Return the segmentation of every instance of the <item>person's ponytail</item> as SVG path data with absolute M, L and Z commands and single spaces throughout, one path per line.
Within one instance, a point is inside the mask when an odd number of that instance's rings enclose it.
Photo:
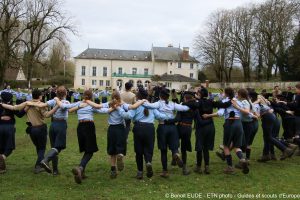
M 146 108 L 145 107 L 143 112 L 146 117 L 150 116 L 149 115 L 149 110 Z

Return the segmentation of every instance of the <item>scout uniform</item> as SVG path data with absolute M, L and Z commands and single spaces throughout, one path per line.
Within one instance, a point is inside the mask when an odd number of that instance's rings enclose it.
M 75 182 L 79 184 L 82 182 L 82 178 L 85 178 L 84 172 L 87 165 L 94 153 L 98 151 L 98 149 L 96 137 L 96 133 L 93 115 L 95 113 L 107 113 L 108 111 L 109 110 L 104 108 L 100 109 L 96 109 L 88 105 L 88 106 L 81 108 L 77 110 L 78 120 L 79 122 L 77 128 L 77 135 L 79 147 L 79 151 L 84 153 L 84 154 L 78 167 L 72 169 L 73 175 L 74 173 L 74 178 Z M 63 109 L 69 109 L 75 107 L 79 107 L 82 102 L 78 102 L 71 104 L 63 103 L 61 107 Z
M 22 117 L 26 114 L 24 111 L 18 112 L 20 111 L 13 111 L 6 109 L 4 109 L 1 105 L 0 108 L 0 174 L 6 172 L 5 158 L 7 158 L 12 152 L 15 148 L 15 130 L 16 132 L 15 125 L 15 120 L 14 116 Z M 13 95 L 9 93 L 5 92 L 1 92 L 1 98 L 4 103 L 8 103 L 12 101 Z

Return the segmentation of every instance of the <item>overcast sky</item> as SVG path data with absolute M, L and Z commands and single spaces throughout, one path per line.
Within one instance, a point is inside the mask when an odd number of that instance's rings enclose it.
M 262 2 L 264 0 L 169 0 L 65 0 L 65 9 L 70 13 L 78 27 L 79 36 L 74 37 L 70 37 L 71 42 L 72 56 L 76 56 L 88 47 L 93 48 L 111 49 L 150 50 L 152 44 L 155 46 L 166 46 L 173 43 L 173 46 L 192 47 L 194 38 L 197 32 L 202 28 L 210 13 L 219 9 L 233 8 L 251 3 Z

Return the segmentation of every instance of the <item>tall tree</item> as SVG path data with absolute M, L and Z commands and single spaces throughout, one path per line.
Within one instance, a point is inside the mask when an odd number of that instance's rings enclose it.
M 27 11 L 23 9 L 24 5 L 24 0 L 1 0 L 0 3 L 0 61 L 0 85 L 2 85 L 4 80 L 4 76 L 6 69 L 10 67 L 14 67 L 15 61 L 18 57 L 17 53 L 18 48 L 20 48 L 20 42 L 24 33 L 27 29 L 27 28 L 23 23 L 25 16 L 26 12 Z
M 75 28 L 70 19 L 61 9 L 62 6 L 58 0 L 32 0 L 26 2 L 26 15 L 27 23 L 30 27 L 26 32 L 24 39 L 24 43 L 26 48 L 24 63 L 27 69 L 27 78 L 29 86 L 35 66 L 40 63 L 45 53 L 50 42 L 54 40 L 64 41 L 67 32 L 76 33 Z
M 251 59 L 251 52 L 253 41 L 252 37 L 253 27 L 253 20 L 254 22 L 252 10 L 253 9 L 244 7 L 244 8 L 241 7 L 236 9 L 231 12 L 230 35 L 229 33 L 230 38 L 230 42 L 237 58 L 241 65 L 244 73 L 244 81 L 250 81 L 251 77 L 251 69 L 250 65 Z

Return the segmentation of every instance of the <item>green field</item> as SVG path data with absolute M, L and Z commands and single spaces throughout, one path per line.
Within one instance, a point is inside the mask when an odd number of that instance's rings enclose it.
M 54 177 L 46 173 L 36 175 L 32 172 L 36 157 L 35 150 L 28 135 L 25 134 L 25 118 L 17 120 L 16 149 L 13 153 L 7 160 L 7 173 L 0 176 L 0 200 L 13 199 L 115 199 L 165 199 L 165 195 L 179 194 L 188 199 L 187 193 L 202 193 L 202 198 L 206 198 L 207 193 L 229 194 L 238 195 L 238 193 L 247 194 L 274 194 L 279 195 L 280 193 L 295 194 L 299 193 L 299 184 L 300 176 L 299 171 L 300 161 L 300 157 L 295 157 L 282 161 L 274 161 L 263 164 L 254 161 L 260 156 L 262 149 L 262 135 L 261 128 L 255 140 L 250 168 L 250 173 L 246 176 L 239 171 L 234 175 L 226 175 L 222 173 L 223 169 L 226 165 L 216 157 L 214 152 L 211 153 L 211 175 L 201 175 L 193 173 L 187 177 L 182 175 L 181 169 L 169 166 L 170 178 L 164 179 L 158 175 L 161 171 L 160 154 L 156 146 L 153 160 L 154 174 L 154 178 L 148 179 L 145 175 L 144 180 L 135 180 L 136 172 L 135 155 L 133 149 L 132 131 L 130 134 L 128 145 L 128 154 L 125 159 L 125 170 L 118 174 L 118 178 L 114 180 L 109 179 L 110 171 L 110 167 L 106 150 L 107 115 L 99 115 L 95 116 L 98 146 L 100 150 L 95 155 L 87 167 L 86 172 L 88 177 L 80 186 L 74 182 L 71 170 L 74 166 L 78 165 L 82 155 L 78 151 L 76 132 L 77 121 L 75 115 L 71 113 L 68 123 L 67 148 L 60 155 L 60 162 L 59 166 L 61 175 Z M 222 127 L 223 119 L 216 119 L 216 147 L 220 144 L 222 136 Z M 188 153 L 188 167 L 193 168 L 195 161 L 195 152 Z M 281 155 L 277 150 L 277 157 Z M 236 195 L 231 199 L 237 199 Z M 193 133 L 193 142 L 195 137 Z M 233 156 L 235 161 L 237 157 Z M 48 141 L 48 149 L 50 148 Z

